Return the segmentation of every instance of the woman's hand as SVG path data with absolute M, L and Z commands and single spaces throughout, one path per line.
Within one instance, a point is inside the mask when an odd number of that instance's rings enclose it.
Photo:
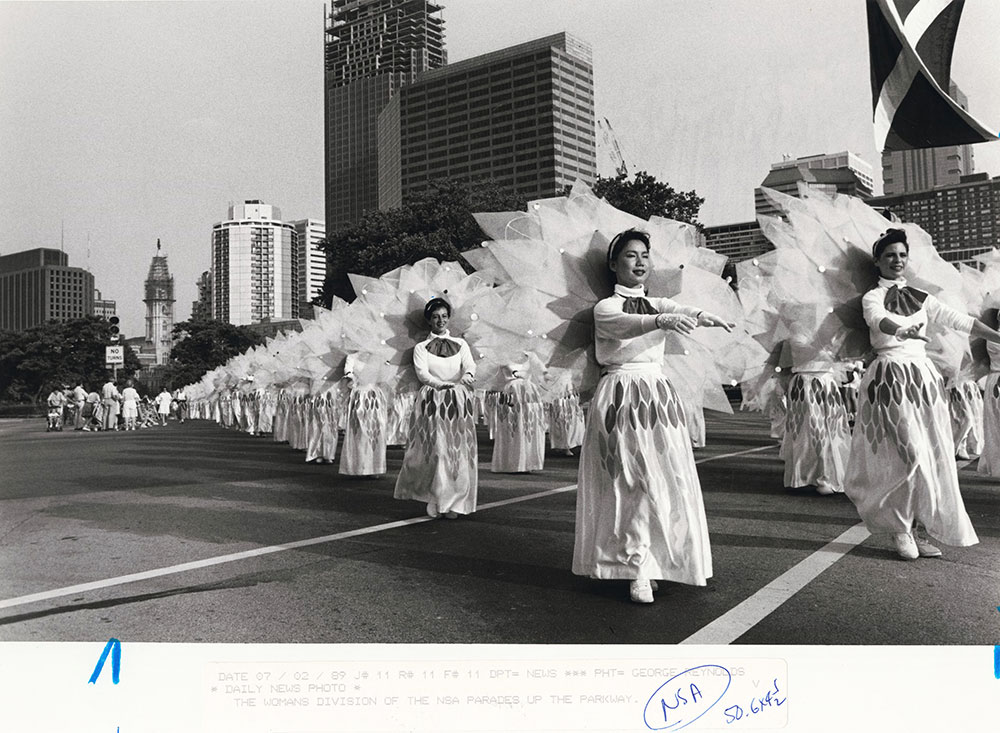
M 698 316 L 698 321 L 697 325 L 703 327 L 718 327 L 723 329 L 731 333 L 736 324 L 731 322 L 728 322 L 714 315 L 704 311 L 702 311 Z
M 475 377 L 471 374 L 466 373 L 463 376 L 461 380 L 460 379 L 461 384 L 467 387 L 472 387 L 475 383 Z
M 920 333 L 920 329 L 922 328 L 922 324 L 915 324 L 908 327 L 900 327 L 895 334 L 896 338 L 900 340 L 914 339 L 929 342 L 928 338 Z
M 698 326 L 698 319 L 691 316 L 675 314 L 662 313 L 656 316 L 656 325 L 658 329 L 668 331 L 672 330 L 685 334 L 690 334 Z

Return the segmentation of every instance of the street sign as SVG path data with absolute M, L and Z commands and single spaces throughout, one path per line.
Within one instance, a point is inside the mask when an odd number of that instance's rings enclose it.
M 115 365 L 124 365 L 124 345 L 114 345 L 112 346 L 106 346 L 106 363 L 108 366 Z

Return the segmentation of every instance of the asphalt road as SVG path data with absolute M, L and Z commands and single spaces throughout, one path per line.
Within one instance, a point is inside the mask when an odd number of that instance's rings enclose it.
M 376 479 L 340 478 L 334 465 L 309 465 L 290 447 L 197 421 L 129 433 L 45 433 L 43 420 L 0 420 L 0 641 L 103 641 L 114 635 L 134 641 L 197 642 L 682 643 L 882 645 L 993 645 L 1000 636 L 1000 483 L 978 478 L 971 463 L 960 471 L 963 496 L 981 543 L 971 548 L 945 548 L 944 558 L 900 561 L 882 537 L 861 538 L 857 513 L 845 496 L 824 497 L 784 489 L 777 448 L 757 414 L 708 415 L 708 448 L 696 451 L 710 529 L 715 575 L 703 589 L 664 582 L 652 606 L 630 604 L 625 583 L 596 581 L 571 575 L 577 458 L 550 455 L 543 472 L 519 475 L 490 474 L 490 442 L 480 438 L 480 511 L 456 521 L 427 520 L 421 504 L 391 498 L 403 451 L 390 448 L 387 475 Z M 297 541 L 304 545 L 264 554 L 237 554 Z M 164 572 L 136 580 L 127 576 L 160 569 Z

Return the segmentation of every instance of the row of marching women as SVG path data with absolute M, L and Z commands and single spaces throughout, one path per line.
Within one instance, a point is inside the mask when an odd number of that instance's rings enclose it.
M 275 391 L 257 389 L 247 392 L 231 389 L 211 399 L 193 400 L 190 411 L 193 418 L 212 420 L 225 427 L 259 436 L 271 436 L 275 442 L 288 443 L 292 449 L 305 452 L 305 462 L 334 463 L 341 447 L 339 472 L 344 475 L 372 476 L 386 473 L 386 447 L 407 445 L 415 402 L 413 394 L 392 394 L 377 385 L 367 389 L 354 389 L 349 378 L 320 394 L 283 389 Z M 583 443 L 584 411 L 578 396 L 569 385 L 559 385 L 554 393 L 513 369 L 507 384 L 502 391 L 475 390 L 473 397 L 475 423 L 486 426 L 490 439 L 495 441 L 491 471 L 498 473 L 514 473 L 543 470 L 546 446 L 572 456 L 572 449 Z
M 802 190 L 798 199 L 764 189 L 782 218 L 761 217 L 761 226 L 776 251 L 737 266 L 737 286 L 722 274 L 726 258 L 702 246 L 695 226 L 658 217 L 644 220 L 615 209 L 581 185 L 567 196 L 531 202 L 526 212 L 476 213 L 476 221 L 489 238 L 481 248 L 461 254 L 473 273 L 456 264 L 426 259 L 374 278 L 351 275 L 356 301 L 336 301 L 296 334 L 283 334 L 232 359 L 189 388 L 199 414 L 251 433 L 268 432 L 317 458 L 330 459 L 342 427 L 341 473 L 382 473 L 387 442 L 406 441 L 394 497 L 424 503 L 429 516 L 453 518 L 475 512 L 478 488 L 476 423 L 485 423 L 495 444 L 493 471 L 540 469 L 546 424 L 554 447 L 581 445 L 572 572 L 599 579 L 628 581 L 631 601 L 649 604 L 661 580 L 704 586 L 712 573 L 711 547 L 693 448 L 704 444 L 704 409 L 732 413 L 726 388 L 741 385 L 746 405 L 765 412 L 782 441 L 787 486 L 813 486 L 821 494 L 846 494 L 871 532 L 885 535 L 904 559 L 941 555 L 928 538 L 963 547 L 977 542 L 959 490 L 949 400 L 944 380 L 979 379 L 987 367 L 979 342 L 1000 343 L 993 304 L 998 268 L 989 262 L 984 273 L 959 272 L 939 257 L 926 234 L 912 225 L 893 226 L 860 200 Z M 1000 446 L 990 400 L 1000 389 L 992 375 L 987 382 L 982 466 L 1000 466 L 990 453 L 990 443 Z M 853 432 L 842 390 L 855 409 Z M 590 403 L 584 424 L 581 402 Z

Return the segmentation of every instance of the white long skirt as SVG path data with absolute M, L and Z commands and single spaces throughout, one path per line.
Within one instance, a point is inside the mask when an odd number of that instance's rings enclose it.
M 908 533 L 916 522 L 922 524 L 931 536 L 946 544 L 960 546 L 976 544 L 978 539 L 967 514 L 960 494 L 946 391 L 942 378 L 927 358 L 907 359 L 881 355 L 866 370 L 860 388 L 858 413 L 845 489 L 870 533 Z
M 423 386 L 417 397 L 402 466 L 395 485 L 394 498 L 405 500 L 413 500 L 436 504 L 439 513 L 453 512 L 470 515 L 476 509 L 478 486 L 478 455 L 475 422 L 475 407 L 473 392 L 460 384 L 450 388 L 438 389 L 428 386 Z
M 378 475 L 386 473 L 386 447 L 387 401 L 384 391 L 376 385 L 355 385 L 351 392 L 348 401 L 345 432 L 342 446 L 339 473 L 345 475 Z
M 658 364 L 612 371 L 601 379 L 589 410 L 579 469 L 573 573 L 603 579 L 660 579 L 703 586 L 712 574 L 711 552 L 701 490 L 682 404 L 668 380 L 660 372 Z
M 787 393 L 788 406 L 780 455 L 784 463 L 784 486 L 795 488 L 824 485 L 838 492 L 843 492 L 851 445 L 851 434 L 848 417 L 839 383 L 832 374 L 813 372 L 793 373 Z
M 984 439 L 977 469 L 979 474 L 995 477 L 1000 476 L 1000 372 L 990 372 L 985 382 L 984 407 Z
M 416 394 L 412 392 L 399 392 L 394 395 L 387 414 L 387 436 L 386 441 L 388 445 L 405 445 L 408 440 L 414 405 L 416 400 Z
M 491 467 L 493 473 L 516 473 L 542 469 L 544 465 L 545 443 L 545 407 L 537 386 L 525 379 L 517 378 L 507 381 L 497 398 L 494 432 L 494 446 Z
M 949 392 L 949 406 L 953 437 L 957 453 L 964 451 L 972 455 L 978 455 L 983 447 L 983 398 L 976 383 L 971 380 L 966 380 L 952 388 Z
M 573 393 L 559 398 L 550 403 L 549 410 L 550 417 L 549 424 L 550 443 L 552 448 L 565 450 L 582 445 L 585 431 L 585 418 L 578 394 Z

